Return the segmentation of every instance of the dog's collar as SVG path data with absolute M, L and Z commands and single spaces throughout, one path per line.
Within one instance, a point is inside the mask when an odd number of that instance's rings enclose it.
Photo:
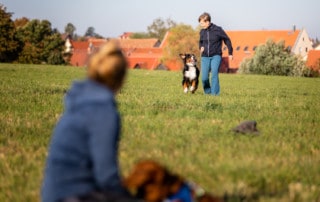
M 190 186 L 186 183 L 184 183 L 180 188 L 177 193 L 169 197 L 164 201 L 169 202 L 177 202 L 182 201 L 191 202 L 195 201 L 193 200 L 194 198 L 192 192 L 193 194 L 193 192 Z
M 188 182 L 184 184 L 177 193 L 170 197 L 164 200 L 163 202 L 178 202 L 182 200 L 180 199 L 184 199 L 188 198 L 190 200 L 188 201 L 196 202 L 203 196 L 205 195 L 205 190 L 201 187 L 193 182 Z

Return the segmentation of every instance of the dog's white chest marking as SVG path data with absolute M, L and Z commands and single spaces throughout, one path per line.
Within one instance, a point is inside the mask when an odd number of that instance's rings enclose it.
M 184 76 L 190 79 L 191 80 L 192 80 L 196 78 L 196 67 L 194 66 L 189 66 L 189 70 L 187 71 L 185 71 L 185 75 Z

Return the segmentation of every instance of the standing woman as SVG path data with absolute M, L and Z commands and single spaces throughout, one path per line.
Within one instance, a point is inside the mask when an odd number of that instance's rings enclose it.
M 205 95 L 206 94 L 219 95 L 220 93 L 220 87 L 218 74 L 222 58 L 222 42 L 224 42 L 228 48 L 229 59 L 232 60 L 233 49 L 232 44 L 230 39 L 222 28 L 212 23 L 211 22 L 211 18 L 210 14 L 205 12 L 199 16 L 198 20 L 202 29 L 201 28 L 200 35 L 199 45 L 201 56 L 201 71 L 202 75 L 201 77 Z M 209 76 L 211 71 L 211 83 L 210 85 Z

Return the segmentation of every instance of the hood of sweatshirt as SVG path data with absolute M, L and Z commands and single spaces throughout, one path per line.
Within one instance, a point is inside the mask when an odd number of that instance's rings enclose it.
M 114 93 L 109 89 L 105 86 L 92 80 L 88 79 L 85 80 L 73 82 L 72 86 L 69 90 L 65 96 L 65 111 L 71 111 L 79 109 L 81 107 L 86 104 L 91 103 L 99 103 L 110 102 L 110 101 L 114 102 Z

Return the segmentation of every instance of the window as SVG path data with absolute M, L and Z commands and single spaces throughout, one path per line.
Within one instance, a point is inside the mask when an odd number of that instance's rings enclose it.
M 248 51 L 249 47 L 247 46 L 245 46 L 244 51 Z
M 257 47 L 258 46 L 254 46 L 252 50 L 255 51 Z
M 237 46 L 236 50 L 239 51 L 240 50 L 240 46 Z

